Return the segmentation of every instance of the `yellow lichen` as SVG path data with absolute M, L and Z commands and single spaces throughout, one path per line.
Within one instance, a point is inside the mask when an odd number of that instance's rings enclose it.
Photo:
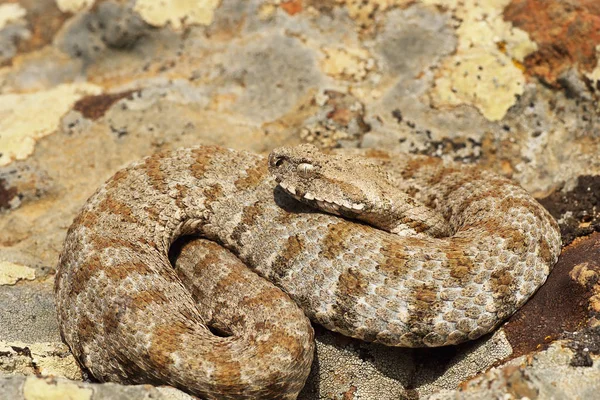
M 75 383 L 60 381 L 55 381 L 51 378 L 44 379 L 31 376 L 29 376 L 26 380 L 23 386 L 23 397 L 27 400 L 88 400 L 92 398 L 93 390 L 90 388 L 84 388 L 80 387 Z
M 0 29 L 4 28 L 9 22 L 17 21 L 22 18 L 26 16 L 26 10 L 18 4 L 14 3 L 9 3 L 5 4 L 0 4 Z
M 374 22 L 373 16 L 376 11 L 381 12 L 386 10 L 394 6 L 399 6 L 408 4 L 413 0 L 336 0 L 337 3 L 345 5 L 349 15 L 353 19 L 363 28 L 368 28 L 372 26 Z
M 25 343 L 16 341 L 12 342 L 5 342 L 0 340 L 0 353 L 5 355 L 0 357 L 0 374 L 36 375 L 61 377 L 73 380 L 81 380 L 82 376 L 81 371 L 74 357 L 69 351 L 68 347 L 64 344 L 59 342 L 49 342 Z M 9 364 L 3 364 L 2 357 L 12 360 Z M 27 348 L 29 352 L 19 352 L 14 349 Z
M 324 48 L 323 52 L 325 56 L 321 63 L 321 67 L 324 72 L 329 75 L 338 78 L 349 78 L 357 81 L 363 79 L 374 66 L 374 62 L 366 50 L 358 48 Z
M 69 84 L 60 85 L 49 90 L 23 94 L 4 94 L 0 96 L 0 166 L 9 164 L 12 160 L 23 160 L 33 152 L 36 141 L 40 138 L 50 134 L 56 130 L 62 116 L 68 111 L 78 99 L 86 95 L 97 94 L 101 93 L 101 88 L 95 85 L 85 83 Z
M 22 265 L 6 261 L 0 261 L 0 285 L 13 285 L 20 280 L 31 280 L 35 279 L 35 269 Z
M 183 26 L 196 24 L 205 25 L 211 25 L 214 15 L 214 11 L 218 6 L 221 0 L 138 0 L 135 5 L 134 10 L 148 23 L 154 26 L 162 27 L 169 23 L 175 29 L 179 29 Z
M 501 120 L 507 111 L 516 102 L 516 96 L 523 93 L 525 82 L 523 71 L 519 66 L 526 56 L 537 49 L 536 44 L 530 40 L 526 32 L 514 27 L 503 19 L 502 12 L 510 0 L 492 0 L 485 2 L 474 0 L 423 0 L 431 5 L 442 6 L 452 10 L 456 18 L 462 21 L 456 31 L 458 42 L 455 54 L 444 61 L 437 74 L 435 85 L 431 92 L 431 97 L 434 105 L 439 107 L 469 104 L 477 108 L 488 120 Z
M 87 7 L 91 6 L 94 2 L 94 0 L 56 0 L 57 7 L 63 12 L 69 12 L 74 13 Z

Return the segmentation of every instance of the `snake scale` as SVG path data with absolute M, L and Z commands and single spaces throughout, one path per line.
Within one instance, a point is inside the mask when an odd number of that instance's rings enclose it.
M 268 157 L 214 146 L 201 146 L 157 153 L 120 170 L 90 197 L 68 231 L 56 274 L 55 291 L 61 334 L 80 364 L 99 380 L 127 383 L 167 384 L 208 399 L 296 399 L 309 373 L 314 351 L 312 321 L 344 335 L 392 346 L 417 347 L 453 345 L 485 335 L 520 307 L 544 282 L 560 253 L 561 241 L 556 220 L 524 190 L 510 180 L 476 167 L 430 157 L 368 150 L 360 154 L 324 153 L 309 145 L 276 149 Z M 169 262 L 169 251 L 176 238 L 192 234 L 204 239 L 184 245 L 186 261 Z

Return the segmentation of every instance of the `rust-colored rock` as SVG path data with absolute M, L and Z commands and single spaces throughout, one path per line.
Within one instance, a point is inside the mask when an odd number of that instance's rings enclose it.
M 540 78 L 550 84 L 556 85 L 559 76 L 573 66 L 589 72 L 597 66 L 596 47 L 600 42 L 600 2 L 593 0 L 568 1 L 560 0 L 514 0 L 504 9 L 504 16 L 505 20 L 512 22 L 515 26 L 528 32 L 530 36 L 538 45 L 538 50 L 526 57 L 524 64 L 529 74 Z

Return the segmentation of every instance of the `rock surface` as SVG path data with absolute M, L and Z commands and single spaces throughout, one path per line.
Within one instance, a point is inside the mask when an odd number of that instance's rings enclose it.
M 173 389 L 76 382 L 88 376 L 81 372 L 58 334 L 52 295 L 54 271 L 66 230 L 86 198 L 122 165 L 158 150 L 198 144 L 217 144 L 264 153 L 279 145 L 311 142 L 323 147 L 383 147 L 480 164 L 517 181 L 536 196 L 560 223 L 566 249 L 544 287 L 496 333 L 466 345 L 436 349 L 391 349 L 354 340 L 317 328 L 317 357 L 301 399 L 492 398 L 590 398 L 600 387 L 600 278 L 600 205 L 600 64 L 598 57 L 600 9 L 593 0 L 574 2 L 523 0 L 466 1 L 446 0 L 289 0 L 203 0 L 195 2 L 166 1 L 159 10 L 152 1 L 98 0 L 13 0 L 0 3 L 0 355 L 0 392 L 11 398 L 131 398 L 186 399 L 190 396 Z

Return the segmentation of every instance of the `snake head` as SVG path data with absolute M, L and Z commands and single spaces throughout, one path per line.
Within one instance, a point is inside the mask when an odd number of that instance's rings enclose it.
M 291 196 L 300 201 L 311 206 L 333 214 L 343 215 L 360 213 L 369 206 L 362 186 L 365 182 L 363 174 L 366 170 L 354 162 L 350 158 L 339 155 L 322 153 L 315 145 L 304 144 L 294 147 L 283 147 L 273 150 L 269 156 L 269 170 L 284 191 Z

